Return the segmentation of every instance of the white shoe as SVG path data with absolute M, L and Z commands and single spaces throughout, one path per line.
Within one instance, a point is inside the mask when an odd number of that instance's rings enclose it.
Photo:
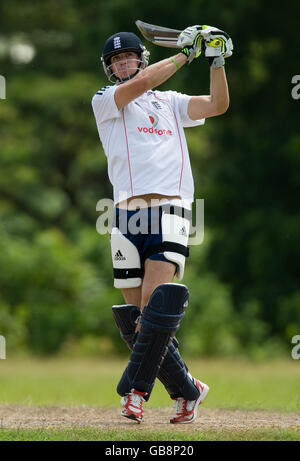
M 134 389 L 131 389 L 131 392 L 124 396 L 121 400 L 122 409 L 121 411 L 121 415 L 134 420 L 140 423 L 143 419 L 144 411 L 142 405 L 145 400 L 144 398 L 147 393 L 138 391 Z
M 197 416 L 198 406 L 203 402 L 207 395 L 209 391 L 209 386 L 196 379 L 195 378 L 195 383 L 200 392 L 199 396 L 197 400 L 190 401 L 182 397 L 176 398 L 174 400 L 174 406 L 176 410 L 176 414 L 170 419 L 170 423 L 174 424 L 179 423 L 185 424 L 190 423 L 195 420 Z

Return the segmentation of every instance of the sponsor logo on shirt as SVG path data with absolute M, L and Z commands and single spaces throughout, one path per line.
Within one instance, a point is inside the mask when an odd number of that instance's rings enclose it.
M 142 127 L 138 127 L 138 131 L 141 133 L 143 133 L 156 134 L 160 136 L 163 135 L 168 135 L 172 136 L 172 132 L 171 130 L 167 130 L 163 129 L 163 130 L 151 127 L 152 128 Z
M 148 113 L 149 119 L 153 126 L 151 128 L 145 127 L 138 127 L 138 131 L 141 133 L 158 134 L 159 136 L 164 135 L 168 135 L 172 136 L 172 134 L 171 130 L 161 129 L 157 129 L 156 127 L 158 123 L 159 119 L 159 117 L 154 112 L 148 111 Z
M 153 127 L 156 127 L 158 123 L 159 119 L 159 118 L 154 112 L 148 111 L 148 115 L 151 123 L 152 123 Z

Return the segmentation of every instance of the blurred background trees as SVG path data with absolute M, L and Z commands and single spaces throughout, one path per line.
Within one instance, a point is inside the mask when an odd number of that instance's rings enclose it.
M 300 74 L 298 21 L 300 6 L 291 1 L 285 15 L 277 2 L 267 7 L 263 1 L 241 2 L 234 0 L 220 4 L 191 0 L 183 6 L 178 0 L 171 3 L 110 0 L 50 0 L 46 2 L 12 0 L 8 2 L 0 1 L 0 74 L 6 77 L 6 100 L 0 100 L 0 333 L 6 337 L 8 353 L 28 352 L 37 354 L 72 353 L 102 354 L 127 352 L 111 317 L 111 305 L 123 302 L 120 292 L 114 289 L 108 236 L 99 236 L 95 227 L 98 216 L 96 205 L 99 199 L 112 196 L 112 189 L 106 174 L 106 160 L 99 141 L 91 106 L 91 98 L 98 89 L 107 84 L 100 61 L 103 44 L 108 36 L 123 29 L 137 33 L 135 19 L 180 29 L 195 23 L 216 25 L 230 33 L 235 47 L 233 56 L 226 63 L 231 102 L 228 112 L 220 117 L 207 120 L 204 127 L 186 130 L 196 187 L 195 197 L 205 199 L 205 237 L 202 246 L 192 246 L 184 279 L 191 292 L 191 303 L 178 335 L 184 352 L 196 356 L 243 354 L 260 357 L 289 353 L 291 337 L 300 333 L 299 243 L 300 227 L 299 204 L 300 162 L 299 101 L 291 98 L 292 76 Z M 205 58 L 185 67 L 158 89 L 173 89 L 188 94 L 207 94 L 209 90 L 209 68 Z M 172 51 L 147 44 L 153 62 L 171 55 Z

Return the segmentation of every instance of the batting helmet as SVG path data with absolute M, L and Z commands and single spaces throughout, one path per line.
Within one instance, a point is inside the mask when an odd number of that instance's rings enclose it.
M 139 65 L 136 73 L 132 75 L 125 80 L 127 80 L 135 76 L 141 69 L 141 64 L 144 64 L 145 68 L 148 64 L 150 52 L 146 50 L 146 48 L 138 37 L 134 33 L 128 32 L 120 32 L 113 35 L 107 39 L 104 45 L 103 53 L 101 59 L 103 65 L 104 71 L 110 81 L 114 81 L 118 79 L 114 74 L 111 69 L 111 57 L 122 52 L 129 51 L 133 51 L 137 53 L 139 57 Z

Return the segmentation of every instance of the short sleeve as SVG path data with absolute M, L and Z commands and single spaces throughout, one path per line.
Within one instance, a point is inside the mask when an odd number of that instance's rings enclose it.
M 174 91 L 171 91 L 171 96 L 173 100 L 173 104 L 176 106 L 180 116 L 183 127 L 192 127 L 197 126 L 204 125 L 205 121 L 205 118 L 197 120 L 192 120 L 188 115 L 188 105 L 191 98 L 191 96 Z
M 102 88 L 93 96 L 92 101 L 92 105 L 97 124 L 103 123 L 104 121 L 115 118 L 120 118 L 121 114 L 116 104 L 114 96 L 117 86 L 107 86 Z

